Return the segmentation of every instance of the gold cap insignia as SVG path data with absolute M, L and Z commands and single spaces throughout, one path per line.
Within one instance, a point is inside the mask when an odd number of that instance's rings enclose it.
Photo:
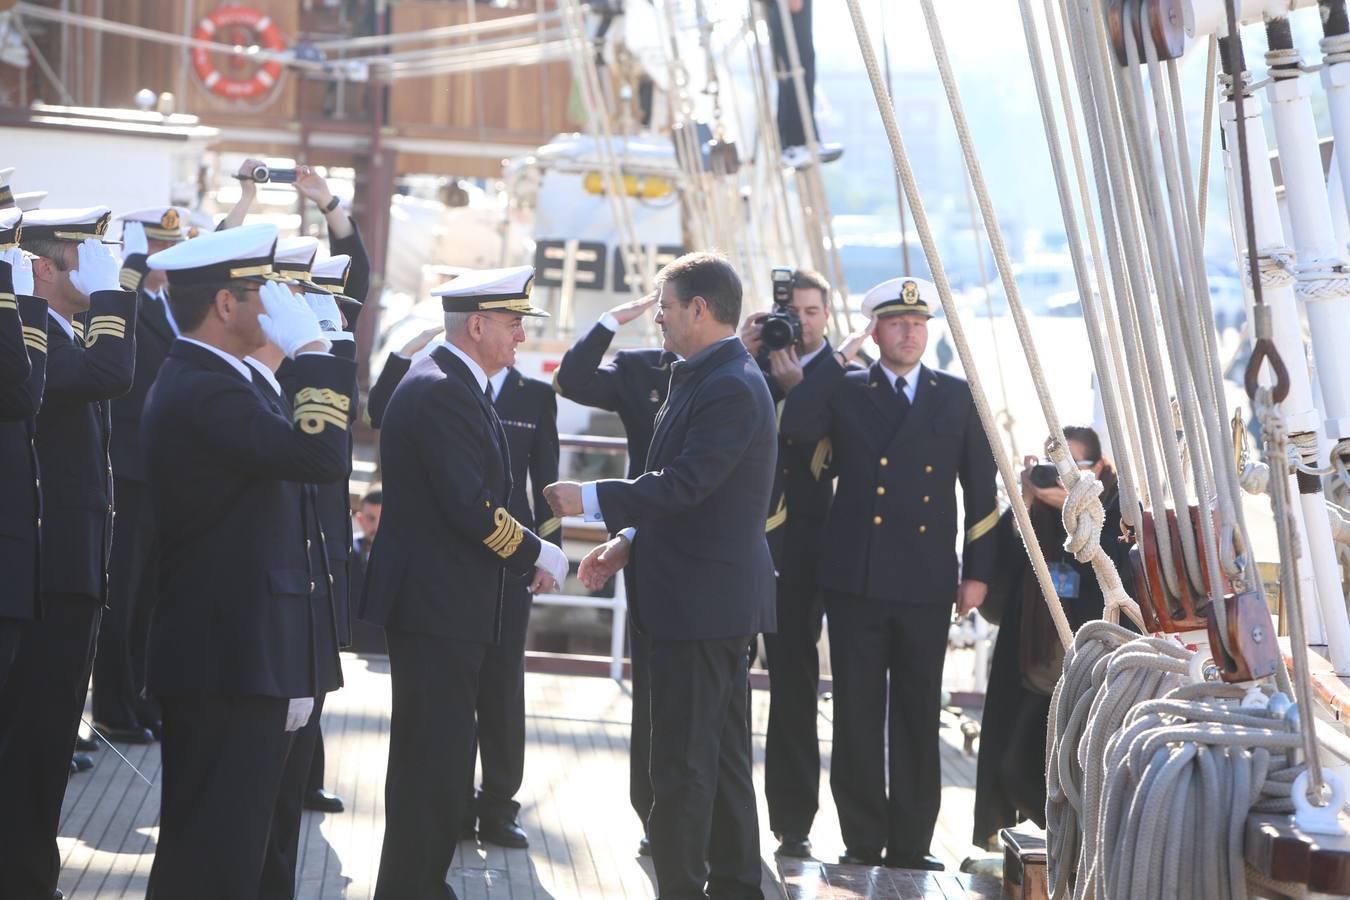
M 169 208 L 162 216 L 160 222 L 160 226 L 166 229 L 176 230 L 182 226 L 178 212 L 175 208 Z
M 900 296 L 901 301 L 906 305 L 912 306 L 919 303 L 919 290 L 915 281 L 905 281 L 902 286 Z

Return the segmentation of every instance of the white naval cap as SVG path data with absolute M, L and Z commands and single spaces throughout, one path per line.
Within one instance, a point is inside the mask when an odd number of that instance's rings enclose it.
M 85 208 L 49 209 L 27 211 L 23 223 L 23 238 L 30 240 L 59 240 L 79 242 L 92 238 L 102 241 L 111 217 L 111 210 L 106 206 L 94 206 Z
M 0 209 L 0 250 L 8 250 L 18 245 L 21 237 L 23 211 L 17 208 Z
M 311 274 L 313 281 L 317 284 L 336 289 L 340 292 L 345 289 L 351 266 L 352 258 L 347 254 L 336 254 L 314 262 L 311 268 Z
M 12 177 L 15 170 L 14 166 L 0 169 L 0 209 L 17 208 L 23 211 L 38 209 L 48 194 L 48 191 L 34 191 L 18 193 L 14 192 L 10 183 Z
M 934 316 L 933 310 L 940 302 L 936 286 L 930 282 L 919 278 L 903 277 L 888 280 L 876 285 L 865 295 L 862 305 L 862 313 L 870 319 L 902 314 L 918 314 L 930 319 Z
M 147 262 L 148 268 L 167 272 L 170 285 L 190 285 L 217 284 L 238 279 L 265 281 L 273 272 L 273 256 L 277 241 L 277 228 L 271 224 L 258 223 L 205 234 L 192 240 L 184 241 L 149 256 Z
M 548 317 L 550 313 L 531 305 L 529 301 L 534 279 L 534 268 L 529 265 L 509 268 L 469 271 L 432 290 L 432 295 L 441 298 L 443 309 L 448 312 L 498 311 L 538 317 Z
M 284 279 L 301 282 L 307 290 L 314 290 L 321 293 L 329 293 L 327 289 L 317 286 L 312 279 L 311 270 L 320 245 L 319 239 L 308 236 L 299 236 L 282 239 L 278 242 L 275 253 L 274 268 L 277 275 Z
M 187 238 L 184 227 L 190 215 L 186 209 L 174 206 L 158 206 L 122 213 L 115 218 L 123 223 L 138 222 L 143 226 L 147 239 L 168 242 L 179 242 Z

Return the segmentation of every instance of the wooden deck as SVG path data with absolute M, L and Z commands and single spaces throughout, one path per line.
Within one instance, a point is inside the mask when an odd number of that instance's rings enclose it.
M 627 748 L 631 703 L 626 687 L 608 679 L 530 673 L 527 678 L 528 741 L 521 821 L 531 840 L 529 851 L 461 844 L 450 879 L 460 898 L 653 898 L 651 862 L 635 854 L 642 831 L 627 799 Z M 328 788 L 345 798 L 347 811 L 336 815 L 306 813 L 302 833 L 299 896 L 305 900 L 371 897 L 383 833 L 383 796 L 390 698 L 387 660 L 343 654 L 346 688 L 329 697 L 324 712 Z M 61 821 L 62 888 L 70 898 L 136 898 L 144 894 L 156 838 L 159 794 L 104 747 L 93 771 L 72 777 Z M 940 897 L 983 896 L 968 879 L 834 867 L 797 866 L 781 883 L 772 852 L 777 844 L 765 829 L 762 841 L 766 898 Z M 932 850 L 953 872 L 969 850 L 975 760 L 962 754 L 957 719 L 943 715 L 943 813 Z M 822 777 L 821 807 L 812 836 L 818 859 L 832 863 L 843 850 L 826 772 Z M 754 692 L 754 730 L 761 827 L 768 828 L 762 790 L 764 736 L 768 702 L 766 692 Z M 156 785 L 160 774 L 159 748 L 117 746 Z M 818 720 L 824 766 L 828 770 L 831 706 L 824 700 Z

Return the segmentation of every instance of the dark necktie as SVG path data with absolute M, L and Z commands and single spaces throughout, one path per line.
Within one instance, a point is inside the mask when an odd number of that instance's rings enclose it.
M 899 411 L 899 417 L 901 422 L 903 422 L 912 406 L 906 391 L 906 380 L 902 377 L 896 379 L 894 387 L 897 395 L 897 407 Z
M 492 383 L 489 379 L 486 383 L 484 391 L 485 396 L 489 405 L 492 405 L 494 401 L 494 392 Z

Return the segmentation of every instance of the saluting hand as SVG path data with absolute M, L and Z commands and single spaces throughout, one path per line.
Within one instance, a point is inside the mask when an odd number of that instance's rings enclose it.
M 325 352 L 331 349 L 331 342 L 323 334 L 317 316 L 302 297 L 293 294 L 288 287 L 277 282 L 270 281 L 260 286 L 259 295 L 266 312 L 258 317 L 258 323 L 266 337 L 292 359 L 304 352 Z
M 126 221 L 122 233 L 123 258 L 138 254 L 148 254 L 148 243 L 143 224 L 138 221 Z
M 622 326 L 638 318 L 648 309 L 655 304 L 660 295 L 659 290 L 654 290 L 644 297 L 621 304 L 610 309 L 608 313 Z
M 559 517 L 575 515 L 582 515 L 583 509 L 581 484 L 577 482 L 557 482 L 544 487 L 544 495 L 554 514 Z
M 399 355 L 409 359 L 423 349 L 438 335 L 442 333 L 444 329 L 443 325 L 437 325 L 422 332 L 411 340 L 399 351 Z
M 631 547 L 627 538 L 620 535 L 603 544 L 593 548 L 581 562 L 578 571 L 578 577 L 589 590 L 600 590 L 621 569 L 628 564 Z
M 107 245 L 96 239 L 90 238 L 77 245 L 77 267 L 70 272 L 71 284 L 81 293 L 87 296 L 103 291 L 121 291 L 120 280 L 121 262 Z
M 33 296 L 34 288 L 34 283 L 31 260 L 24 251 L 17 247 L 13 247 L 0 253 L 0 259 L 10 264 L 12 272 L 12 283 L 15 294 L 23 296 Z
M 869 319 L 865 326 L 847 336 L 841 344 L 838 351 L 848 362 L 853 362 L 868 338 L 872 336 L 876 323 L 876 319 Z

